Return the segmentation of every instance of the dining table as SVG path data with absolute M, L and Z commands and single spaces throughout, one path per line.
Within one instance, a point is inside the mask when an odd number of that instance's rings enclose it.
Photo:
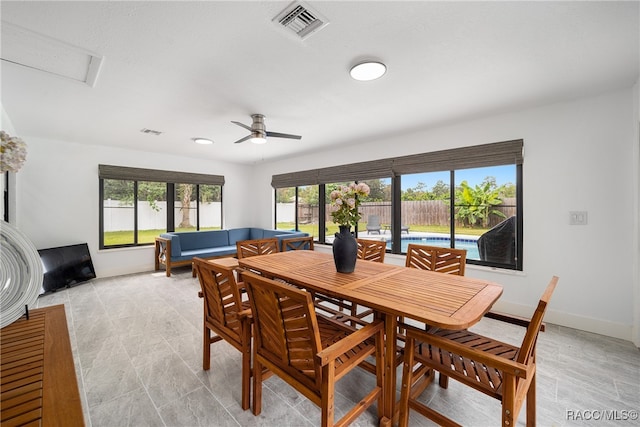
M 337 273 L 331 253 L 319 251 L 297 250 L 238 259 L 239 267 L 257 272 L 265 277 L 279 279 L 298 287 L 339 300 L 346 300 L 374 310 L 375 315 L 383 319 L 385 326 L 385 355 L 384 360 L 383 415 L 379 426 L 390 426 L 397 416 L 396 405 L 396 361 L 398 330 L 398 318 L 412 320 L 429 326 L 456 330 L 465 329 L 475 324 L 487 313 L 502 294 L 502 286 L 487 280 L 428 271 L 385 263 L 357 260 L 355 270 L 351 273 Z

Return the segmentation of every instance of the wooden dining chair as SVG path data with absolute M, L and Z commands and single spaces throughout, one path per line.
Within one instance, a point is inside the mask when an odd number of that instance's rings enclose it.
M 279 252 L 279 242 L 277 238 L 267 238 L 265 239 L 255 239 L 238 241 L 236 242 L 237 252 L 237 258 L 240 259 L 255 256 Z
M 274 281 L 247 271 L 243 276 L 251 303 L 254 322 L 254 341 L 253 354 L 254 366 L 253 389 L 253 413 L 258 416 L 261 411 L 262 381 L 262 368 L 266 367 L 322 409 L 321 426 L 346 425 L 352 422 L 370 406 L 377 401 L 378 417 L 382 417 L 383 387 L 383 321 L 377 320 L 357 330 L 331 319 L 317 316 L 310 293 L 287 284 Z M 338 421 L 334 424 L 335 406 L 335 383 L 373 354 L 376 361 L 376 380 L 374 388 Z
M 442 426 L 459 426 L 453 420 L 420 402 L 418 398 L 424 388 L 418 383 L 414 383 L 413 366 L 418 362 L 502 402 L 502 427 L 513 426 L 517 423 L 518 415 L 525 398 L 527 402 L 526 426 L 535 426 L 536 417 L 536 343 L 546 309 L 557 284 L 558 278 L 554 276 L 546 288 L 530 321 L 520 348 L 465 330 L 424 330 L 406 325 L 406 332 L 400 406 L 400 427 L 408 426 L 409 410 L 412 409 Z
M 406 261 L 405 266 L 407 267 L 433 271 L 464 276 L 466 261 L 466 250 L 417 244 L 409 244 L 407 248 Z
M 305 237 L 301 237 L 282 239 L 282 247 L 281 251 L 283 252 L 291 250 L 314 250 L 314 243 L 313 236 L 307 236 Z
M 240 292 L 244 284 L 236 282 L 233 269 L 221 267 L 207 261 L 196 256 L 193 261 L 193 266 L 197 271 L 201 289 L 198 295 L 204 300 L 203 349 L 203 370 L 209 370 L 211 359 L 211 344 L 223 339 L 242 353 L 242 369 L 241 378 L 242 390 L 241 405 L 244 410 L 248 409 L 250 404 L 251 352 L 251 309 L 248 301 L 242 301 Z M 212 332 L 216 334 L 212 336 Z
M 383 263 L 386 252 L 386 241 L 382 240 L 372 240 L 356 238 L 357 246 L 357 258 L 359 259 Z

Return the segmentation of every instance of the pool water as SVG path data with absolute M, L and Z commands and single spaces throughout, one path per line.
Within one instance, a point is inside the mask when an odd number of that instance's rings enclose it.
M 450 237 L 402 237 L 401 248 L 403 253 L 407 253 L 407 248 L 409 244 L 419 244 L 442 247 L 450 247 Z M 467 249 L 467 259 L 473 259 L 480 260 L 477 244 L 477 240 L 473 239 L 469 239 L 455 238 L 455 247 L 458 249 Z M 391 241 L 387 241 L 387 249 L 391 251 Z

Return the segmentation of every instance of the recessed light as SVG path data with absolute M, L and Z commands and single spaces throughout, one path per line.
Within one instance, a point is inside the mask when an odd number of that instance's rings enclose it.
M 213 144 L 213 141 L 209 139 L 203 138 L 192 138 L 192 140 L 196 143 L 204 145 Z
M 369 81 L 377 79 L 383 76 L 386 72 L 386 67 L 383 63 L 374 61 L 369 61 L 358 64 L 351 68 L 350 73 L 351 77 L 356 80 L 363 81 Z

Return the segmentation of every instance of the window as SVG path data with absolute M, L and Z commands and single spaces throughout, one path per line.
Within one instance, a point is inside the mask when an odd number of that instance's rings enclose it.
M 371 194 L 360 205 L 361 220 L 356 230 L 359 238 L 385 238 L 390 253 L 405 254 L 408 243 L 467 249 L 467 263 L 510 269 L 522 270 L 523 225 L 522 198 L 522 139 L 353 164 L 273 176 L 272 182 L 277 194 L 286 188 L 291 195 L 312 183 L 317 183 L 319 198 L 325 199 L 325 208 L 318 211 L 318 223 L 325 225 L 319 229 L 318 238 L 319 243 L 331 243 L 338 226 L 331 221 L 328 195 L 336 186 L 351 182 L 366 182 L 371 189 Z M 300 206 L 297 202 L 294 208 L 296 218 L 301 217 Z M 282 208 L 276 207 L 276 217 L 280 214 Z M 380 232 L 374 225 L 379 222 Z
M 197 230 L 222 228 L 222 187 L 224 180 L 222 176 L 196 174 L 99 165 L 100 217 L 100 249 L 153 244 L 158 235 L 167 231 L 176 231 Z
M 499 166 L 402 175 L 401 214 L 403 223 L 407 230 L 407 237 L 401 239 L 401 253 L 405 253 L 408 243 L 427 244 L 433 246 L 467 249 L 467 261 L 471 264 L 482 264 L 516 269 L 515 250 L 511 247 L 496 260 L 497 255 L 488 256 L 487 251 L 480 252 L 479 238 L 485 234 L 484 241 L 491 238 L 491 233 L 487 234 L 492 228 L 508 224 L 509 219 L 516 217 L 517 211 L 516 165 Z
M 275 228 L 283 230 L 297 230 L 305 232 L 314 237 L 314 241 L 319 239 L 319 186 L 311 186 L 289 187 L 276 189 Z

